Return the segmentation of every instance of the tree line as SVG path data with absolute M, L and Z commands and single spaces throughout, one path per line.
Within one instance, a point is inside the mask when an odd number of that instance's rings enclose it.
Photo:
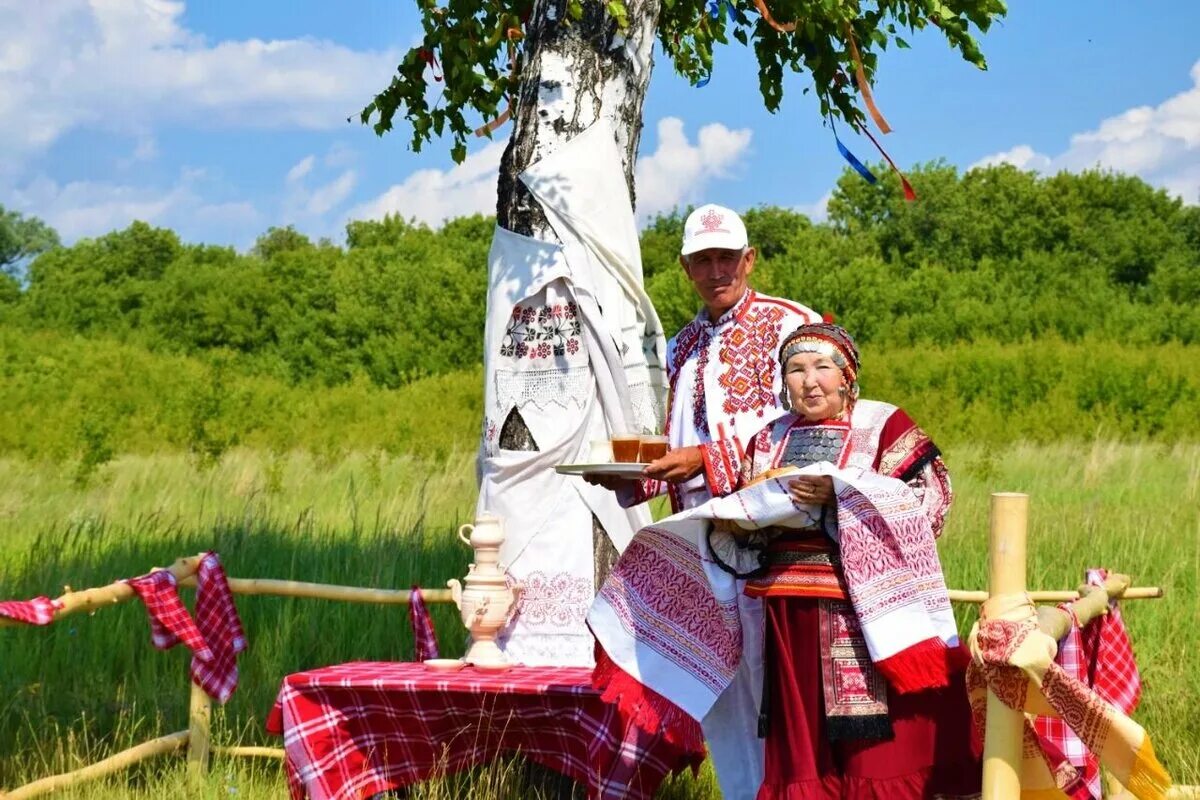
M 752 285 L 832 314 L 867 346 L 893 347 L 985 341 L 1012 343 L 1042 338 L 1190 344 L 1200 339 L 1200 211 L 1134 177 L 1098 171 L 1042 177 L 1004 164 L 960 173 L 945 163 L 932 163 L 909 173 L 920 200 L 907 204 L 894 177 L 872 187 L 850 172 L 841 177 L 829 201 L 827 221 L 816 223 L 789 208 L 759 207 L 744 213 L 751 240 L 761 251 Z M 0 208 L 0 319 L 9 329 L 48 330 L 137 345 L 166 354 L 220 358 L 230 369 L 292 384 L 340 385 L 360 380 L 388 389 L 481 363 L 487 258 L 493 220 L 482 216 L 455 219 L 436 229 L 395 217 L 347 224 L 345 244 L 313 240 L 291 228 L 271 228 L 244 254 L 229 247 L 183 243 L 174 231 L 137 222 L 123 230 L 61 247 L 53 230 L 35 220 Z M 653 218 L 641 234 L 646 285 L 670 334 L 696 313 L 697 301 L 677 263 L 683 210 Z

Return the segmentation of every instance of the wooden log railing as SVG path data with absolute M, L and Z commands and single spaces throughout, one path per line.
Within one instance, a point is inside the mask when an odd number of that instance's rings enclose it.
M 161 736 L 74 771 L 35 780 L 6 793 L 0 789 L 0 800 L 28 800 L 72 785 L 93 780 L 130 767 L 139 762 L 186 748 L 189 773 L 202 775 L 213 753 L 228 757 L 262 757 L 282 760 L 285 752 L 279 748 L 211 745 L 211 699 L 193 684 L 190 688 L 188 730 Z M 411 591 L 335 585 L 272 579 L 227 578 L 233 594 L 293 597 L 365 604 L 406 605 L 411 601 Z M 78 591 L 68 590 L 58 598 L 54 621 L 76 613 L 94 611 L 134 599 L 137 595 L 125 581 L 118 581 L 106 586 Z M 178 558 L 168 569 L 181 587 L 195 587 L 200 556 Z M 1163 590 L 1157 587 L 1130 587 L 1127 583 L 1106 585 L 1112 598 L 1125 600 L 1162 598 Z M 996 753 L 994 745 L 990 760 L 985 752 L 984 785 L 991 776 L 1006 787 L 1009 753 Z M 993 495 L 993 516 L 999 496 L 1004 531 L 1014 524 L 1025 495 Z M 995 558 L 1003 551 L 1011 561 L 1016 555 L 1011 536 L 1001 535 L 994 518 L 989 550 L 994 568 L 999 568 Z M 990 579 L 988 591 L 949 589 L 951 601 L 978 605 L 1000 588 Z M 1081 600 L 1078 591 L 1028 591 L 1034 602 L 1068 602 Z M 449 589 L 419 589 L 425 603 L 452 603 Z M 1022 528 L 1019 574 L 1003 580 L 1024 587 L 1024 545 Z M 1194 787 L 1175 787 L 1172 797 L 1193 797 Z M 21 622 L 0 618 L 0 628 L 22 626 Z M 989 727 L 993 718 L 992 699 L 989 694 Z M 991 794 L 992 797 L 1013 797 L 1017 794 Z M 1020 730 L 1017 726 L 1018 758 Z M 1090 595 L 1083 600 L 1095 601 Z

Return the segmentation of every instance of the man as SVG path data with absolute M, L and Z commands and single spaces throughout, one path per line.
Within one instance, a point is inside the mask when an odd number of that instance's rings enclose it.
M 750 437 L 787 411 L 779 403 L 782 380 L 775 356 L 782 336 L 806 323 L 819 321 L 819 316 L 805 306 L 755 293 L 747 284 L 757 259 L 741 219 L 730 209 L 711 204 L 695 209 L 685 221 L 680 262 L 704 307 L 668 344 L 666 361 L 669 389 L 666 428 L 670 451 L 646 467 L 640 482 L 588 475 L 588 480 L 614 490 L 627 508 L 664 492 L 669 495 L 673 513 L 696 506 L 733 490 Z M 763 778 L 763 746 L 756 734 L 763 675 L 743 664 L 734 680 L 701 723 L 725 798 L 753 797 Z M 761 600 L 743 597 L 738 599 L 746 648 L 761 648 L 763 625 Z

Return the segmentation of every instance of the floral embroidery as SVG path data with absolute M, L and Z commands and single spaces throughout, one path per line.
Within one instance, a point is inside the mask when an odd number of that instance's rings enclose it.
M 527 625 L 550 625 L 565 627 L 582 625 L 592 601 L 592 586 L 588 579 L 565 573 L 547 573 L 536 570 L 520 579 L 524 587 L 519 602 L 520 619 Z
M 485 434 L 485 440 L 490 443 L 495 442 L 498 432 L 498 427 L 495 421 L 485 416 L 484 420 Z
M 539 306 L 528 306 L 518 305 L 514 307 L 500 346 L 500 355 L 517 359 L 544 359 L 577 354 L 580 350 L 581 323 L 579 318 L 577 305 L 573 302 Z

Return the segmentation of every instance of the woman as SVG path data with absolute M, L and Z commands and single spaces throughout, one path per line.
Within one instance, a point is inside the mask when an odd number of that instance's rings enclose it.
M 739 548 L 759 548 L 760 568 L 746 576 L 745 594 L 764 599 L 766 621 L 765 674 L 760 732 L 766 736 L 765 775 L 758 800 L 824 798 L 907 800 L 911 798 L 970 796 L 979 792 L 980 768 L 971 728 L 962 672 L 968 658 L 951 635 L 949 644 L 936 636 L 906 647 L 901 654 L 873 661 L 863 631 L 871 624 L 870 595 L 883 605 L 893 601 L 877 586 L 871 589 L 871 571 L 888 552 L 855 552 L 854 575 L 842 561 L 842 547 L 863 547 L 838 534 L 839 498 L 830 475 L 807 475 L 788 480 L 788 492 L 799 508 L 820 509 L 809 528 L 776 528 L 732 535 Z M 802 326 L 785 339 L 778 353 L 784 378 L 783 405 L 792 411 L 755 435 L 743 461 L 741 485 L 746 487 L 787 469 L 825 462 L 854 475 L 856 469 L 908 485 L 894 487 L 928 523 L 924 536 L 940 534 L 951 500 L 950 481 L 937 448 L 900 408 L 858 397 L 859 354 L 851 337 L 839 326 L 821 323 Z M 720 563 L 722 534 L 718 527 L 710 554 Z M 940 584 L 940 570 L 931 540 L 927 546 Z

